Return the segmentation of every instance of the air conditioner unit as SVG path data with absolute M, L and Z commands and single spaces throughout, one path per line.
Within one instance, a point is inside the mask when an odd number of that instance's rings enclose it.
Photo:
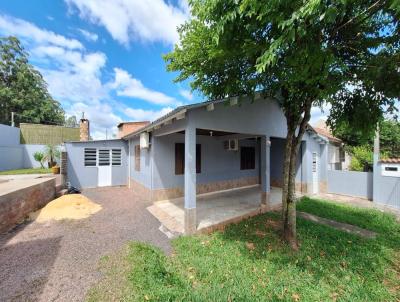
M 230 151 L 237 151 L 238 149 L 238 139 L 230 139 L 225 141 L 224 142 L 224 149 Z
M 140 134 L 140 148 L 143 149 L 148 149 L 150 147 L 150 143 L 149 134 L 148 132 L 144 132 Z

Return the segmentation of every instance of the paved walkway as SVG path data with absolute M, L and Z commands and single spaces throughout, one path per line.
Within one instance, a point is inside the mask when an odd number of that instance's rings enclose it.
M 318 216 L 303 212 L 297 212 L 298 216 L 313 222 L 320 224 L 326 225 L 342 231 L 360 236 L 366 238 L 374 238 L 376 237 L 376 233 L 356 226 L 350 224 L 338 222 L 337 221 L 324 218 Z
M 366 199 L 350 196 L 336 194 L 326 193 L 320 193 L 316 195 L 310 195 L 311 198 L 315 198 L 328 200 L 357 207 L 362 208 L 368 208 L 377 209 L 384 212 L 390 213 L 395 215 L 398 221 L 400 221 L 400 210 L 395 209 L 393 208 L 378 204 Z
M 43 224 L 36 222 L 21 225 L 12 231 L 0 235 L 0 301 L 83 301 L 87 291 L 101 276 L 98 270 L 98 263 L 101 257 L 118 250 L 129 240 L 145 241 L 160 247 L 167 253 L 171 251 L 169 240 L 163 233 L 158 230 L 160 224 L 145 208 L 150 204 L 143 202 L 140 198 L 127 188 L 103 188 L 84 191 L 84 195 L 102 206 L 102 210 L 86 219 L 74 220 L 51 221 Z

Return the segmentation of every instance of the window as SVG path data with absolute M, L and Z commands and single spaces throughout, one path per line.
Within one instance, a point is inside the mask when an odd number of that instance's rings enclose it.
M 84 151 L 84 165 L 85 167 L 96 166 L 97 155 L 97 151 L 96 148 L 85 148 Z
M 135 171 L 140 171 L 140 145 L 135 145 Z
M 175 146 L 175 174 L 178 175 L 183 175 L 184 173 L 185 157 L 185 144 L 183 143 L 176 143 Z M 201 144 L 196 144 L 196 173 L 201 173 Z
M 99 149 L 99 153 L 98 156 L 99 160 L 98 165 L 101 166 L 109 166 L 110 164 L 110 150 L 108 149 Z
M 121 153 L 122 153 L 121 149 L 112 149 L 112 166 L 120 166 L 121 164 Z
M 240 169 L 242 170 L 246 170 L 255 169 L 255 147 L 241 147 L 240 152 L 241 160 L 240 165 Z

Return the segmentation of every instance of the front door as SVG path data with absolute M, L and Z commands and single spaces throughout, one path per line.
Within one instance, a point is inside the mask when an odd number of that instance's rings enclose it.
M 318 192 L 318 187 L 319 183 L 318 176 L 318 156 L 316 152 L 313 152 L 312 155 L 312 172 L 313 194 L 317 194 Z
M 99 187 L 106 186 L 111 186 L 112 182 L 112 177 L 111 162 L 110 158 L 111 154 L 110 153 L 110 149 L 99 149 L 98 152 L 98 185 Z

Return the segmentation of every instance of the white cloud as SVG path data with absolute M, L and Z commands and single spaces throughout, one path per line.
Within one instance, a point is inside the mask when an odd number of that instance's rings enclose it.
M 322 107 L 312 107 L 311 112 L 311 116 L 310 123 L 311 125 L 315 125 L 318 121 L 322 120 L 326 120 L 329 114 L 331 106 L 330 104 L 323 104 Z
M 121 0 L 107 1 L 85 0 L 65 0 L 69 7 L 70 11 L 78 10 L 80 17 L 96 24 L 104 26 L 114 39 L 127 46 L 131 40 L 136 39 L 152 42 L 159 41 L 169 44 L 175 44 L 178 40 L 177 27 L 189 18 L 189 9 L 186 1 L 179 1 L 178 7 L 162 0 L 142 1 L 144 0 Z
M 78 40 L 74 39 L 67 38 L 61 35 L 56 34 L 51 31 L 40 29 L 33 24 L 24 20 L 7 16 L 5 15 L 0 15 L 0 29 L 3 34 L 8 35 L 12 35 L 42 44 L 59 46 L 64 48 L 71 49 L 83 49 L 83 46 Z
M 83 111 L 90 121 L 92 137 L 96 139 L 105 138 L 105 133 L 107 128 L 110 137 L 117 132 L 117 124 L 122 121 L 121 116 L 125 115 L 135 120 L 154 119 L 172 110 L 171 106 L 179 104 L 175 99 L 160 92 L 154 91 L 144 86 L 140 80 L 133 78 L 127 71 L 115 68 L 115 78 L 110 82 L 103 82 L 102 77 L 107 61 L 106 55 L 101 52 L 88 52 L 80 42 L 41 28 L 29 22 L 0 14 L 0 34 L 7 35 L 14 35 L 21 39 L 25 48 L 29 51 L 31 61 L 39 69 L 47 83 L 50 94 L 56 99 L 60 101 L 67 115 L 75 115 L 78 119 Z M 165 105 L 165 109 L 155 110 L 131 109 L 122 104 L 116 104 L 110 96 L 112 92 L 121 95 L 138 98 L 159 105 Z
M 144 86 L 140 80 L 134 78 L 126 71 L 122 69 L 118 68 L 114 68 L 115 76 L 114 82 L 110 84 L 110 87 L 116 89 L 117 95 L 138 98 L 154 104 L 161 105 L 177 105 L 178 101 L 174 98 L 166 95 L 160 92 L 152 90 Z
M 179 94 L 189 101 L 192 101 L 193 99 L 193 95 L 190 90 L 182 89 L 180 89 L 179 92 Z
M 77 29 L 85 38 L 87 40 L 92 42 L 96 42 L 98 39 L 98 35 L 96 34 L 83 29 L 79 29 L 81 28 Z
M 117 125 L 123 120 L 113 112 L 113 109 L 110 105 L 97 102 L 93 104 L 79 103 L 72 104 L 74 105 L 67 110 L 67 114 L 77 116 L 77 118 L 81 118 L 81 113 L 84 112 L 86 118 L 88 118 L 90 122 L 90 133 L 93 139 L 105 139 L 107 133 L 109 138 L 111 138 L 113 134 L 117 133 Z
M 144 121 L 148 120 L 149 121 L 153 121 L 170 112 L 174 109 L 170 107 L 166 107 L 159 110 L 148 110 L 129 108 L 124 109 L 124 113 L 134 121 Z

